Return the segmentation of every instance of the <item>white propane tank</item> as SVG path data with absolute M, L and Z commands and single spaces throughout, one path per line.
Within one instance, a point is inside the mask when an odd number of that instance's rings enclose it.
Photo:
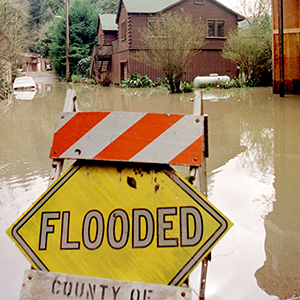
M 206 86 L 212 84 L 216 84 L 220 82 L 228 82 L 230 81 L 230 77 L 226 75 L 224 76 L 219 76 L 218 74 L 214 74 L 214 73 L 207 76 L 197 76 L 194 80 L 194 86 L 197 88 L 202 86 Z

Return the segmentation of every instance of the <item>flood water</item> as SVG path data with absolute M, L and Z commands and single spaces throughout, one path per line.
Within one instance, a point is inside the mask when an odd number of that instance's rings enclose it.
M 212 251 L 212 259 L 208 267 L 206 294 L 206 300 L 253 300 L 286 299 L 300 293 L 300 183 L 300 96 L 287 95 L 284 99 L 272 94 L 271 88 L 247 88 L 232 90 L 203 90 L 204 113 L 208 115 L 209 137 L 209 156 L 207 160 L 208 182 L 208 199 L 235 224 Z M 125 90 L 115 87 L 103 87 L 76 85 L 72 86 L 61 83 L 41 85 L 32 100 L 20 100 L 13 96 L 6 100 L 0 101 L 0 238 L 0 285 L 1 299 L 10 300 L 18 300 L 24 271 L 31 266 L 4 231 L 46 190 L 51 166 L 49 156 L 57 115 L 63 108 L 67 88 L 71 87 L 76 90 L 80 111 L 122 111 L 155 112 L 189 114 L 193 114 L 193 94 L 177 95 L 169 95 L 165 88 L 151 89 L 133 89 Z M 193 271 L 190 281 L 192 289 L 198 295 L 200 267 Z M 186 172 L 185 168 L 178 168 L 178 172 Z

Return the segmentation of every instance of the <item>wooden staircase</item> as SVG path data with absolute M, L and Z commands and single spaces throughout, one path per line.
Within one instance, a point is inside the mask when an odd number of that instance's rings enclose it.
M 109 71 L 109 61 L 107 60 L 101 60 L 100 63 L 100 68 L 99 66 L 98 70 L 100 73 L 104 73 Z

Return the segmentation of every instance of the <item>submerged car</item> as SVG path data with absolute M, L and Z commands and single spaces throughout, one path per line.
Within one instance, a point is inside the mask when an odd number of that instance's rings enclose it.
M 17 77 L 14 82 L 13 85 L 13 89 L 14 91 L 22 89 L 36 89 L 37 87 L 35 82 L 32 77 L 22 76 L 24 77 Z

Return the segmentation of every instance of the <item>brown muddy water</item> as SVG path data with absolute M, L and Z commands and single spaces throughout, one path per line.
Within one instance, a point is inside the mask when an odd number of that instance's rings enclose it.
M 204 106 L 204 113 L 208 115 L 209 133 L 209 157 L 207 161 L 208 175 L 208 199 L 229 218 L 235 224 L 212 251 L 212 259 L 208 267 L 206 294 L 206 300 L 250 300 L 285 299 L 300 294 L 300 161 L 300 96 L 287 95 L 284 99 L 272 94 L 271 88 L 247 88 L 234 90 L 203 90 Z M 32 100 L 20 100 L 14 96 L 0 102 L 0 232 L 0 283 L 1 299 L 16 300 L 19 296 L 24 270 L 31 266 L 4 231 L 46 190 L 51 164 L 49 156 L 57 115 L 63 108 L 67 88 L 75 88 L 81 111 L 130 111 L 193 114 L 193 94 L 169 95 L 165 88 L 149 89 L 122 89 L 115 87 L 100 87 L 55 83 L 40 85 Z M 198 294 L 200 269 L 198 266 L 193 272 L 190 280 L 192 289 Z M 177 168 L 179 172 L 185 173 L 187 169 Z

